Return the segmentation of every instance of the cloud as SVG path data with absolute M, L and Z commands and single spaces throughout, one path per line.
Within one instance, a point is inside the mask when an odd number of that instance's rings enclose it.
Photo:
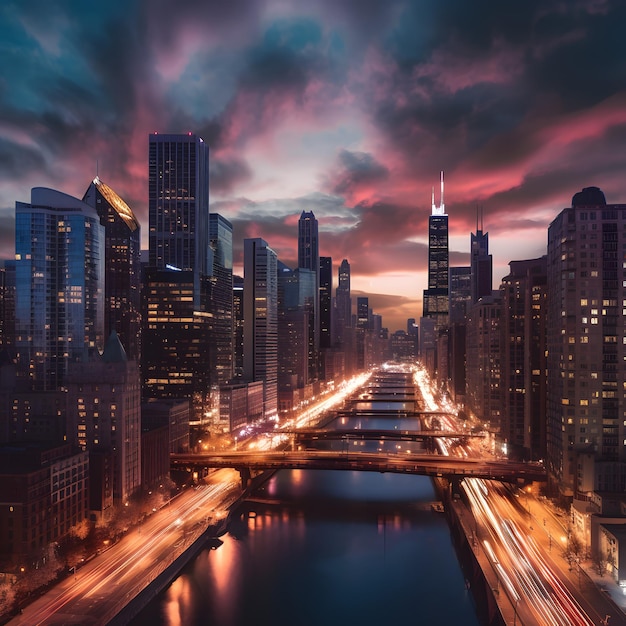
M 350 195 L 362 188 L 370 190 L 372 185 L 389 177 L 389 170 L 368 153 L 343 150 L 339 153 L 337 166 L 331 174 L 332 182 L 332 191 L 337 194 L 344 195 Z

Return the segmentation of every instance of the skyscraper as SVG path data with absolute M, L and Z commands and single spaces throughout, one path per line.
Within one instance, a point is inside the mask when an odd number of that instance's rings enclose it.
M 233 276 L 232 272 L 233 262 L 232 224 L 222 216 L 213 212 L 210 216 L 210 242 L 212 255 L 212 269 L 209 281 L 209 295 L 208 299 L 211 318 L 211 340 L 210 361 L 211 385 L 220 385 L 229 382 L 233 376 Z
M 192 271 L 159 270 L 154 268 L 147 268 L 145 274 L 145 315 L 143 332 L 142 361 L 143 393 L 145 401 L 151 398 L 166 399 L 187 399 L 191 400 L 192 420 L 201 423 L 210 407 L 210 369 L 209 365 L 210 343 L 210 319 L 207 302 L 202 302 L 198 310 L 194 305 L 195 276 Z M 202 291 L 205 297 L 209 290 L 204 284 Z
M 249 381 L 264 381 L 264 417 L 272 419 L 277 416 L 278 402 L 277 378 L 278 374 L 277 331 L 277 311 L 278 293 L 277 258 L 276 254 L 263 239 L 259 238 L 244 239 L 244 380 Z
M 200 276 L 207 276 L 210 272 L 209 253 L 209 148 L 201 138 L 193 134 L 154 134 L 149 136 L 149 266 L 160 270 L 171 268 L 194 271 L 194 302 L 198 307 L 200 299 Z
M 501 364 L 503 402 L 501 436 L 508 444 L 510 457 L 536 460 L 545 458 L 546 448 L 545 444 L 546 352 L 545 333 L 547 256 L 536 259 L 510 262 L 510 274 L 502 279 L 500 290 L 502 301 L 501 329 L 502 333 Z
M 210 409 L 210 342 L 211 320 L 209 309 L 209 278 L 212 272 L 209 220 L 209 198 L 208 147 L 201 138 L 193 134 L 154 134 L 149 136 L 149 266 L 144 277 L 147 308 L 145 312 L 143 358 L 144 398 L 189 398 L 192 402 L 193 421 L 202 422 Z
M 115 330 L 130 360 L 138 360 L 140 353 L 140 342 L 141 320 L 140 308 L 141 274 L 140 226 L 132 210 L 116 192 L 97 177 L 92 181 L 82 200 L 96 210 L 105 229 L 105 278 L 104 333 L 107 338 Z
M 492 256 L 488 251 L 488 233 L 483 233 L 482 226 L 482 212 L 480 228 L 478 228 L 478 217 L 477 224 L 476 234 L 471 233 L 471 302 L 476 303 L 481 297 L 491 295 L 492 287 Z
M 352 323 L 352 307 L 350 277 L 350 265 L 347 259 L 343 259 L 339 267 L 338 274 L 338 285 L 336 289 L 336 306 L 337 316 L 336 325 L 337 339 L 338 343 L 343 344 L 344 340 L 345 328 L 351 327 Z
M 448 223 L 448 217 L 445 211 L 444 196 L 444 179 L 443 172 L 441 172 L 441 197 L 439 206 L 435 205 L 434 189 L 432 193 L 432 212 L 429 218 L 428 281 L 428 286 L 423 295 L 423 317 L 434 318 L 437 330 L 448 323 L 448 282 L 449 278 Z
M 318 231 L 318 222 L 313 213 L 303 211 L 298 222 L 298 267 L 312 270 L 315 274 L 316 297 L 314 303 L 314 348 L 316 355 L 320 346 L 320 308 L 319 299 L 320 277 L 320 265 Z M 314 375 L 316 362 L 312 363 Z
M 329 349 L 332 344 L 331 325 L 332 327 L 332 257 L 322 256 L 320 259 L 320 283 L 319 287 L 320 313 L 320 348 L 325 349 Z
M 104 305 L 104 248 L 105 230 L 96 211 L 86 203 L 56 190 L 36 187 L 31 190 L 31 204 L 16 202 L 16 349 L 21 367 L 26 368 L 37 390 L 55 390 L 64 383 L 69 361 L 84 361 L 87 355 L 103 349 Z
M 626 271 L 623 256 L 626 249 L 626 204 L 607 204 L 603 192 L 596 187 L 587 187 L 573 196 L 571 207 L 563 209 L 548 227 L 547 291 L 548 295 L 547 331 L 548 372 L 547 426 L 548 468 L 566 494 L 587 493 L 593 490 L 623 492 L 626 487 L 626 389 L 624 310 L 626 306 Z

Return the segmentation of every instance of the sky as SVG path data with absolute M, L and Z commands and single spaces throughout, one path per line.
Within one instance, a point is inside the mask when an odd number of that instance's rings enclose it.
M 445 170 L 445 207 L 449 216 L 451 265 L 469 265 L 470 232 L 475 232 L 480 208 L 494 263 L 494 289 L 508 273 L 508 262 L 545 255 L 548 225 L 582 187 L 600 186 L 609 203 L 626 203 L 626 2 L 606 0 L 380 0 L 106 0 L 3 0 L 0 11 L 0 258 L 13 258 L 15 201 L 30 202 L 30 188 L 44 185 L 81 198 L 96 173 L 130 205 L 141 223 L 143 242 L 147 248 L 147 136 L 153 132 L 195 132 L 210 145 L 210 210 L 222 214 L 234 224 L 235 272 L 242 273 L 243 238 L 263 237 L 287 265 L 295 268 L 297 256 L 297 221 L 302 211 L 313 211 L 319 222 L 320 255 L 332 257 L 335 270 L 343 258 L 350 262 L 353 295 L 369 295 L 370 305 L 391 331 L 406 328 L 406 319 L 422 315 L 422 292 L 427 286 L 427 231 L 433 185 L 439 202 L 439 171 Z

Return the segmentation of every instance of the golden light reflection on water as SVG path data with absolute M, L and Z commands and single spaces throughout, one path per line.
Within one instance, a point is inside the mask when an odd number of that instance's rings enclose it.
M 166 623 L 170 626 L 183 626 L 184 622 L 184 615 L 190 612 L 191 591 L 189 579 L 185 577 L 178 577 L 172 584 L 169 589 L 167 596 L 167 601 L 164 608 Z

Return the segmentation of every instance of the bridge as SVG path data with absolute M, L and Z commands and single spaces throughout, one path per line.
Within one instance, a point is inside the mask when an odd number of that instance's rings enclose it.
M 246 451 L 205 454 L 174 454 L 170 456 L 171 468 L 198 470 L 209 468 L 236 468 L 240 473 L 245 488 L 252 472 L 286 469 L 302 469 L 367 471 L 383 473 L 417 474 L 435 477 L 444 477 L 451 481 L 457 482 L 462 478 L 468 476 L 512 483 L 521 482 L 546 481 L 546 470 L 539 464 L 486 460 L 475 458 L 461 458 L 429 454 L 395 454 L 371 452 L 333 451 L 278 451 L 262 451 Z
M 337 429 L 333 430 L 319 429 L 300 429 L 296 430 L 277 430 L 275 434 L 286 434 L 293 437 L 297 440 L 335 440 L 354 439 L 372 441 L 380 440 L 399 441 L 424 441 L 439 438 L 456 438 L 465 439 L 469 437 L 485 438 L 486 434 L 483 430 L 479 433 L 442 431 L 425 431 L 378 429 Z

